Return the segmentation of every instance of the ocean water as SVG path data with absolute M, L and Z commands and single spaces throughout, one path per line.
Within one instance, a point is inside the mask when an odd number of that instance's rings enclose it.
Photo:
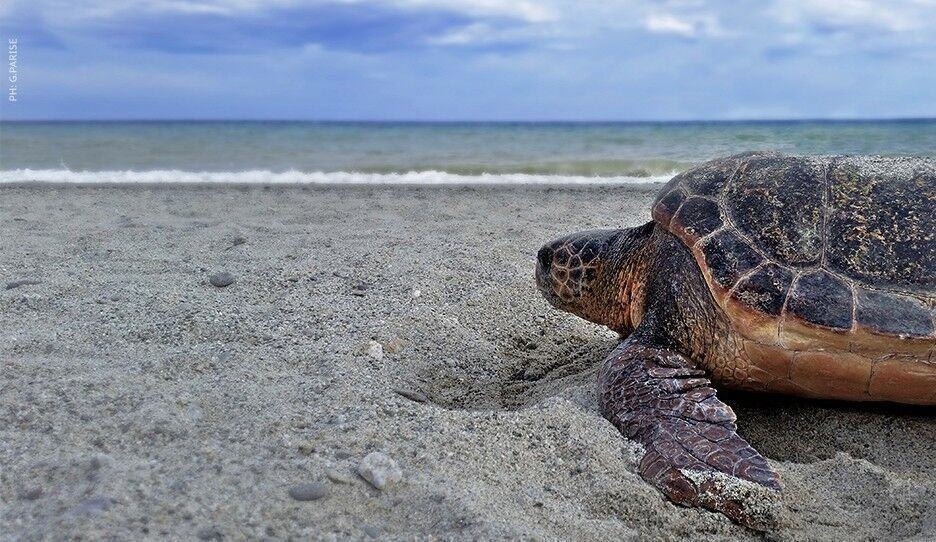
M 888 121 L 857 121 L 513 123 L 289 122 L 203 122 L 189 121 L 113 122 L 0 122 L 0 182 L 223 182 L 290 183 L 636 183 L 665 181 L 677 172 L 708 159 L 741 151 L 767 149 L 806 154 L 898 154 L 936 156 L 936 119 Z

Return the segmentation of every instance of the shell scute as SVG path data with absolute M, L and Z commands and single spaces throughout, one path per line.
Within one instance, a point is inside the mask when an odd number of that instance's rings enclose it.
M 790 292 L 786 307 L 788 313 L 797 317 L 806 322 L 835 330 L 848 330 L 852 328 L 853 300 L 851 288 L 844 281 L 821 269 L 802 274 L 796 279 Z
M 674 224 L 691 238 L 701 238 L 713 232 L 722 226 L 723 222 L 718 204 L 711 200 L 699 197 L 691 197 L 683 202 L 673 219 Z
M 678 208 L 686 198 L 693 196 L 700 196 L 717 199 L 722 195 L 729 180 L 743 161 L 752 157 L 773 155 L 772 153 L 756 152 L 748 152 L 709 161 L 684 172 L 677 174 L 665 185 L 654 201 L 652 212 L 654 220 L 666 226 Z
M 856 294 L 856 320 L 859 325 L 874 332 L 923 338 L 932 336 L 934 332 L 934 326 L 932 316 L 929 310 L 916 300 L 910 297 L 886 292 L 875 291 L 858 288 Z
M 793 272 L 774 263 L 767 263 L 740 281 L 735 287 L 732 293 L 732 297 L 748 306 L 768 315 L 775 316 L 780 315 L 791 284 L 794 277 Z
M 822 194 L 824 190 L 824 169 L 810 161 L 791 157 L 769 156 L 753 158 L 743 164 L 727 189 L 725 197 L 726 209 L 733 222 L 763 251 L 782 264 L 797 267 L 817 265 L 822 257 L 824 209 Z
M 665 226 L 669 226 L 671 219 L 685 199 L 686 195 L 682 190 L 677 188 L 667 193 L 663 196 L 659 198 L 653 207 L 652 214 L 655 221 Z
M 684 179 L 683 185 L 691 195 L 716 196 L 721 194 L 730 177 L 741 162 L 741 156 L 734 156 L 711 161 L 700 166 Z
M 707 267 L 713 278 L 726 290 L 730 289 L 740 278 L 762 262 L 761 256 L 749 246 L 747 242 L 731 230 L 723 230 L 705 239 L 700 246 Z

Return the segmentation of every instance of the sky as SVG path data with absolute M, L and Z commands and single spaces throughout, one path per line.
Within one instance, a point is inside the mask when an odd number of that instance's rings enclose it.
M 361 120 L 671 120 L 936 117 L 936 0 L 545 0 L 310 0 L 4 0 L 0 5 L 0 35 L 5 43 L 16 38 L 17 102 L 2 101 L 0 119 L 280 119 Z

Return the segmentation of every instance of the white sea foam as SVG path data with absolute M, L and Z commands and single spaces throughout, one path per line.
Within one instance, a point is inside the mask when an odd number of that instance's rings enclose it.
M 665 182 L 673 175 L 645 176 L 606 176 L 602 177 L 561 175 L 501 174 L 464 175 L 438 171 L 426 171 L 399 173 L 322 172 L 285 171 L 279 172 L 260 170 L 232 172 L 197 172 L 174 170 L 134 171 L 73 171 L 65 169 L 17 169 L 13 170 L 0 170 L 0 184 L 21 183 L 128 184 L 188 183 L 203 184 L 329 184 L 352 185 L 370 184 L 381 185 L 451 185 L 544 184 L 556 185 L 567 184 L 585 185 L 606 184 L 643 184 Z

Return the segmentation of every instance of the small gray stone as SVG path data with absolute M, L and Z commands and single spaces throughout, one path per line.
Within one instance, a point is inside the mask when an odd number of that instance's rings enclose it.
M 380 537 L 380 532 L 378 528 L 371 526 L 367 525 L 363 527 L 364 532 L 371 538 L 376 539 Z
M 38 486 L 27 488 L 19 493 L 19 498 L 23 500 L 30 500 L 30 501 L 39 499 L 43 494 L 42 488 Z
M 37 285 L 41 283 L 41 281 L 34 279 L 21 279 L 19 280 L 15 280 L 7 283 L 5 289 L 9 290 L 23 286 L 33 285 Z
M 76 516 L 95 516 L 102 512 L 109 510 L 112 506 L 113 502 L 110 498 L 102 497 L 96 497 L 83 500 L 72 510 Z
M 211 285 L 221 288 L 229 286 L 235 282 L 233 275 L 227 272 L 221 272 L 213 274 L 209 277 L 209 281 Z
M 383 347 L 378 341 L 370 340 L 364 347 L 366 354 L 370 357 L 378 361 L 383 359 L 384 355 Z
M 407 345 L 407 341 L 399 337 L 395 337 L 383 344 L 385 352 L 392 354 L 396 354 L 402 351 Z
M 381 490 L 388 486 L 398 482 L 402 480 L 403 474 L 401 470 L 392 458 L 381 452 L 372 452 L 365 457 L 360 463 L 357 469 L 358 474 L 367 481 L 374 487 Z
M 401 387 L 393 389 L 396 393 L 410 400 L 415 402 L 424 403 L 428 401 L 428 397 L 420 391 L 408 388 Z
M 335 483 L 344 484 L 349 484 L 353 482 L 352 475 L 340 470 L 334 469 L 326 469 L 326 475 L 328 479 Z
M 114 461 L 112 457 L 106 454 L 101 453 L 97 453 L 92 456 L 89 463 L 90 469 L 97 470 L 108 467 L 113 464 Z
M 324 498 L 330 496 L 330 489 L 325 483 L 319 482 L 312 482 L 295 485 L 289 489 L 289 495 L 294 499 L 298 501 L 312 501 Z
M 217 528 L 211 527 L 202 527 L 197 533 L 198 539 L 203 540 L 223 540 L 223 535 Z

